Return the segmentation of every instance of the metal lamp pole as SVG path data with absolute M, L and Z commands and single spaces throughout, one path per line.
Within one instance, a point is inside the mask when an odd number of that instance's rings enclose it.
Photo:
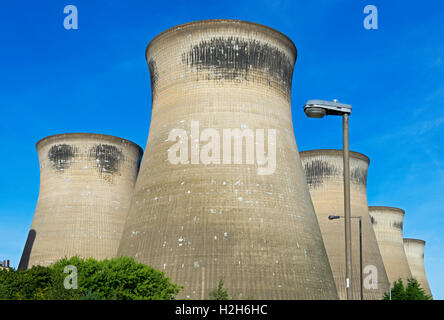
M 342 115 L 343 119 L 343 163 L 344 185 L 344 204 L 345 224 L 344 222 L 345 230 L 345 243 L 346 282 L 346 290 L 347 300 L 353 300 L 353 295 L 350 283 L 352 278 L 352 257 L 351 234 L 351 219 L 350 196 L 350 179 L 349 156 L 349 132 L 348 119 L 349 115 L 345 113 Z
M 350 218 L 358 218 L 359 220 L 359 243 L 360 261 L 360 299 L 363 300 L 363 260 L 362 241 L 362 216 L 350 216 Z M 331 215 L 327 218 L 330 220 L 338 219 L 340 218 L 344 218 L 343 216 L 339 216 Z
M 359 216 L 359 237 L 360 255 L 360 297 L 362 301 L 363 299 L 363 267 L 362 262 L 363 264 L 362 257 L 362 218 L 363 217 Z
M 304 106 L 304 111 L 308 117 L 315 118 L 321 118 L 327 115 L 331 115 L 342 116 L 343 120 L 343 144 L 344 190 L 345 236 L 345 250 L 346 282 L 346 292 L 347 300 L 353 300 L 353 293 L 351 288 L 352 278 L 352 255 L 351 232 L 351 220 L 350 197 L 350 179 L 349 156 L 349 115 L 351 114 L 352 106 L 347 104 L 339 103 L 336 99 L 332 101 L 334 102 L 321 100 L 308 100 Z

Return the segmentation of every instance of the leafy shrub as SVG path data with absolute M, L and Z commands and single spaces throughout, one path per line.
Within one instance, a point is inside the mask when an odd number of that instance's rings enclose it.
M 415 278 L 408 278 L 407 281 L 407 286 L 405 287 L 401 278 L 394 282 L 393 288 L 391 290 L 391 300 L 431 300 L 432 298 L 431 296 L 427 295 L 418 282 Z M 390 300 L 390 293 L 385 293 L 382 300 Z
M 17 271 L 10 269 L 6 269 L 0 270 L 0 299 L 16 299 L 20 300 L 47 299 L 52 276 L 52 271 L 47 267 L 37 266 L 26 271 Z
M 98 261 L 92 258 L 84 259 L 77 257 L 73 257 L 69 259 L 65 258 L 48 267 L 35 266 L 27 270 L 16 271 L 12 270 L 0 270 L 0 299 L 77 300 L 119 299 L 128 300 L 172 300 L 181 288 L 172 282 L 161 272 L 149 266 L 136 262 L 130 258 L 122 257 L 114 259 Z M 77 289 L 65 289 L 64 282 L 68 274 L 64 272 L 65 267 L 70 265 L 77 267 Z
M 209 295 L 212 300 L 228 300 L 228 294 L 227 290 L 223 287 L 224 282 L 221 278 L 218 283 L 218 284 L 217 288 L 210 292 Z

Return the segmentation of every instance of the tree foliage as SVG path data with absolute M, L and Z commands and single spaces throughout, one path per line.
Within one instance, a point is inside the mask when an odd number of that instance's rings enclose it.
M 419 282 L 414 278 L 409 278 L 405 287 L 401 278 L 394 282 L 393 287 L 391 290 L 391 300 L 431 300 L 432 298 L 431 296 L 427 295 L 423 288 L 421 288 Z M 390 293 L 385 293 L 382 300 L 390 300 Z
M 78 257 L 73 257 L 69 259 L 65 258 L 48 267 L 35 266 L 27 270 L 0 270 L 0 299 L 75 300 L 101 300 L 105 299 L 138 300 L 172 300 L 181 289 L 178 285 L 171 283 L 169 278 L 165 277 L 164 273 L 144 264 L 138 263 L 132 259 L 124 257 L 108 260 L 83 259 Z M 64 272 L 66 266 L 75 266 L 77 270 L 77 289 L 65 289 L 64 282 L 68 274 Z
M 218 283 L 218 284 L 217 288 L 210 292 L 209 295 L 212 300 L 228 300 L 228 294 L 227 290 L 223 287 L 224 282 L 221 278 Z

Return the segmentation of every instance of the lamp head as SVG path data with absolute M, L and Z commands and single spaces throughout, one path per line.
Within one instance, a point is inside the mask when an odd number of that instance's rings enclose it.
M 314 118 L 323 118 L 326 114 L 326 110 L 322 108 L 314 107 L 306 107 L 308 108 L 304 108 L 304 111 L 307 116 L 307 117 Z
M 340 219 L 340 216 L 333 215 L 329 215 L 328 218 L 329 220 Z
M 304 111 L 308 117 L 317 118 L 321 118 L 327 115 L 337 115 L 350 114 L 352 109 L 351 105 L 340 103 L 339 104 L 336 99 L 334 101 L 316 100 L 308 100 L 304 106 Z

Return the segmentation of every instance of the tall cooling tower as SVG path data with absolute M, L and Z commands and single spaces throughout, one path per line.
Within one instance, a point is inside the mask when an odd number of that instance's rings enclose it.
M 424 253 L 425 241 L 418 239 L 412 239 L 404 238 L 404 247 L 407 258 L 408 263 L 413 277 L 417 279 L 421 286 L 426 292 L 428 295 L 432 296 L 432 295 L 426 275 L 425 271 L 424 258 Z
M 404 249 L 403 240 L 403 226 L 404 210 L 397 208 L 381 206 L 369 206 L 369 213 L 380 251 L 389 280 L 392 284 L 400 278 L 406 283 L 406 280 L 412 276 L 409 267 Z
M 65 256 L 70 257 L 76 255 L 101 259 L 115 257 L 123 229 L 137 175 L 143 150 L 137 145 L 127 140 L 107 135 L 84 133 L 69 133 L 46 137 L 36 144 L 40 165 L 40 186 L 38 202 L 32 224 L 18 269 L 25 269 L 34 265 L 48 265 Z
M 296 47 L 285 35 L 271 28 L 253 23 L 229 20 L 209 20 L 189 23 L 172 28 L 155 37 L 147 47 L 146 57 L 150 72 L 152 93 L 152 114 L 146 154 L 143 160 L 119 252 L 162 270 L 175 282 L 183 286 L 182 297 L 193 299 L 208 299 L 210 291 L 216 288 L 219 279 L 223 279 L 226 287 L 233 298 L 278 299 L 337 299 L 337 294 L 332 274 L 300 162 L 293 131 L 290 104 L 291 81 L 296 54 Z M 261 136 L 267 137 L 269 162 L 262 162 Z M 179 133 L 188 136 L 177 139 Z M 180 156 L 180 161 L 173 157 Z
M 322 234 L 324 242 L 334 276 L 340 299 L 346 299 L 346 285 L 344 219 L 329 220 L 328 215 L 344 215 L 343 157 L 343 150 L 312 150 L 300 152 L 301 161 L 304 168 L 311 196 Z M 366 183 L 369 160 L 368 156 L 355 152 L 350 152 L 350 177 L 351 215 L 355 217 L 362 216 L 363 249 L 363 270 L 369 273 L 364 274 L 364 299 L 381 299 L 384 293 L 389 290 L 389 283 L 368 212 Z M 354 299 L 360 299 L 359 228 L 359 219 L 352 218 L 352 291 Z M 372 286 L 376 284 L 376 289 Z M 376 278 L 368 277 L 371 275 Z

